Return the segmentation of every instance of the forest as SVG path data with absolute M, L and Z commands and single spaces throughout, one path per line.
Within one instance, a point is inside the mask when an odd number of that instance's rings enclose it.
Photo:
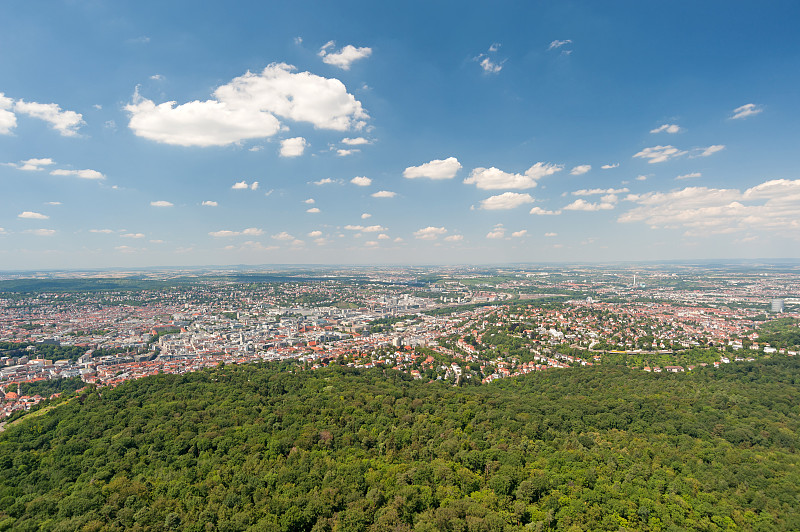
M 160 375 L 127 382 L 115 388 L 85 389 L 7 425 L 0 435 L 0 530 L 29 531 L 181 530 L 192 531 L 295 531 L 706 530 L 800 531 L 800 361 L 795 357 L 775 357 L 754 362 L 699 369 L 683 374 L 652 374 L 619 366 L 601 366 L 535 373 L 485 386 L 455 387 L 436 381 L 410 380 L 406 374 L 379 368 L 360 370 L 336 366 L 310 371 L 291 364 L 232 365 L 181 375 Z

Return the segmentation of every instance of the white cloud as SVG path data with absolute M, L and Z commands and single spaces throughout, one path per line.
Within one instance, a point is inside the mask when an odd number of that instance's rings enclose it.
M 313 124 L 316 128 L 342 131 L 362 128 L 369 117 L 362 106 L 338 79 L 321 77 L 308 72 L 296 73 L 295 67 L 282 63 L 272 63 L 259 74 L 247 73 L 216 89 L 211 100 L 190 102 L 179 105 L 174 100 L 157 105 L 135 92 L 132 103 L 124 107 L 130 115 L 129 126 L 137 136 L 168 144 L 186 146 L 222 146 L 253 138 L 269 137 L 278 132 L 281 126 L 277 116 L 285 119 Z
M 292 138 L 281 140 L 280 157 L 297 157 L 302 155 L 308 144 L 305 138 L 301 137 L 296 137 Z
M 305 200 L 304 199 L 303 203 L 308 204 L 313 204 L 315 203 L 315 199 L 311 198 L 309 198 Z
M 559 165 L 548 163 L 538 162 L 525 171 L 525 175 L 508 173 L 494 167 L 488 168 L 475 168 L 471 173 L 469 177 L 464 180 L 464 184 L 475 184 L 477 188 L 485 190 L 510 189 L 522 189 L 533 188 L 537 186 L 537 180 L 543 177 L 551 175 L 563 169 L 563 165 Z
M 450 242 L 458 242 L 463 241 L 463 235 L 457 234 L 453 234 L 455 235 L 450 235 L 445 237 L 444 240 Z
M 285 241 L 292 240 L 292 241 L 296 240 L 295 237 L 288 233 L 284 231 L 277 234 L 273 235 L 272 236 L 273 239 Z
M 363 137 L 349 138 L 345 137 L 347 138 L 343 138 L 341 142 L 347 145 L 354 146 L 370 144 L 370 141 Z
M 158 74 L 153 74 L 155 75 L 151 75 L 150 78 L 151 80 L 160 81 L 164 79 L 164 78 L 162 75 Z
M 126 238 L 138 239 L 145 238 L 146 235 L 142 233 L 125 233 L 119 236 Z
M 565 39 L 567 40 L 555 40 L 551 42 L 548 48 L 548 50 L 558 49 L 567 44 L 571 44 L 573 40 L 569 39 Z
M 481 205 L 480 208 L 486 210 L 503 210 L 515 208 L 527 203 L 532 203 L 534 200 L 530 194 L 524 193 L 505 192 L 501 194 L 490 197 L 481 201 Z
M 682 151 L 670 145 L 664 146 L 659 145 L 652 147 L 646 148 L 632 156 L 634 157 L 648 159 L 648 163 L 659 163 L 679 157 L 687 153 L 686 151 Z
M 110 234 L 114 233 L 114 231 L 110 229 L 90 229 L 89 232 L 92 233 L 106 234 Z
M 362 219 L 367 219 L 371 217 L 372 215 L 368 213 L 362 213 L 361 218 Z
M 59 176 L 74 176 L 83 179 L 101 180 L 106 178 L 103 174 L 95 170 L 88 169 L 80 170 L 73 170 L 57 169 L 50 172 L 50 175 Z
M 580 165 L 573 168 L 570 173 L 572 175 L 581 175 L 586 173 L 590 171 L 592 167 L 591 166 L 591 165 L 586 164 L 588 165 Z
M 306 210 L 307 213 L 311 213 L 313 214 L 320 213 L 321 211 L 320 209 L 316 207 L 313 207 Z
M 677 176 L 675 179 L 679 180 L 702 177 L 702 174 L 699 172 L 692 172 L 694 173 L 690 173 L 682 175 Z
M 613 164 L 606 164 L 601 166 L 601 169 L 611 169 L 619 167 L 619 163 L 615 163 Z
M 336 152 L 338 157 L 345 157 L 361 151 L 357 149 L 356 149 L 337 149 Z
M 436 240 L 439 236 L 444 235 L 448 231 L 443 227 L 439 227 L 430 226 L 418 230 L 413 233 L 415 238 L 425 240 Z
M 664 132 L 671 134 L 675 134 L 678 133 L 682 130 L 679 125 L 671 124 L 664 124 L 652 130 L 649 132 L 653 134 Z
M 487 239 L 501 239 L 505 237 L 505 233 L 506 229 L 501 225 L 496 225 L 486 236 Z
M 536 206 L 538 207 L 534 207 L 530 210 L 530 214 L 541 215 L 559 215 L 561 214 L 561 210 L 554 211 L 542 209 L 543 208 Z
M 372 184 L 372 180 L 369 178 L 364 176 L 358 177 L 358 176 L 351 179 L 350 182 L 355 185 L 358 186 L 364 187 L 369 186 Z
M 14 104 L 14 110 L 18 113 L 24 114 L 50 123 L 51 127 L 63 136 L 73 136 L 77 135 L 77 130 L 85 123 L 82 118 L 82 115 L 73 111 L 65 111 L 61 110 L 60 106 L 54 103 L 44 104 L 19 100 Z
M 316 230 L 309 232 L 307 236 L 313 238 L 318 238 L 322 236 L 322 231 Z
M 338 181 L 330 178 L 324 178 L 313 182 L 314 185 L 320 186 L 328 184 L 332 184 L 337 182 Z
M 554 232 L 548 232 L 544 234 L 544 236 L 549 238 L 554 237 L 556 237 L 558 234 Z
M 49 219 L 49 216 L 36 212 L 28 211 L 24 211 L 18 215 L 18 218 L 26 219 L 30 219 L 43 220 Z
M 17 120 L 15 114 L 10 110 L 13 105 L 13 100 L 4 96 L 4 93 L 0 93 L 0 134 L 10 134 L 17 124 Z
M 343 227 L 347 230 L 363 232 L 380 232 L 385 231 L 388 229 L 380 225 L 365 226 L 357 225 L 347 225 Z
M 44 170 L 44 166 L 49 166 L 54 164 L 53 160 L 49 158 L 31 158 L 33 159 L 23 160 L 19 164 L 9 163 L 9 165 L 14 167 L 20 170 L 27 171 L 39 171 Z
M 596 189 L 583 189 L 572 192 L 572 195 L 579 196 L 599 195 L 604 194 L 618 194 L 630 192 L 628 188 L 613 189 L 615 188 L 603 189 L 598 188 Z
M 519 238 L 523 237 L 527 235 L 527 230 L 521 230 L 513 232 L 512 232 L 511 236 L 515 238 Z
M 209 200 L 206 200 L 201 203 L 202 206 L 216 207 L 218 206 L 218 202 Z
M 800 209 L 800 180 L 779 179 L 768 181 L 742 191 L 735 189 L 718 189 L 702 187 L 690 187 L 666 193 L 655 192 L 629 195 L 626 200 L 635 203 L 636 207 L 619 217 L 619 222 L 643 222 L 654 228 L 667 227 L 684 227 L 690 235 L 701 236 L 742 231 L 760 231 L 764 233 L 773 233 L 796 240 L 800 234 L 800 219 L 796 216 Z
M 344 70 L 349 70 L 352 63 L 358 60 L 366 58 L 370 56 L 372 52 L 371 48 L 367 47 L 356 47 L 352 45 L 346 45 L 337 52 L 329 52 L 335 45 L 334 41 L 330 41 L 321 47 L 318 55 L 322 58 L 323 62 L 340 68 Z
M 733 114 L 730 118 L 733 119 L 739 119 L 761 113 L 764 109 L 762 107 L 752 103 L 749 103 L 734 109 Z
M 564 210 L 585 211 L 613 210 L 617 201 L 617 197 L 613 195 L 609 195 L 603 197 L 599 203 L 592 203 L 582 199 L 578 199 L 563 208 Z
M 152 201 L 149 205 L 156 207 L 171 207 L 174 205 L 171 202 L 162 200 L 157 200 L 159 201 Z
M 377 236 L 378 240 L 386 240 L 390 239 L 390 236 L 384 233 L 382 233 Z
M 706 148 L 702 149 L 701 153 L 693 156 L 694 157 L 706 157 L 725 149 L 725 145 L 713 145 Z
M 237 190 L 246 190 L 248 189 L 253 190 L 257 190 L 259 187 L 259 182 L 255 180 L 252 184 L 248 184 L 245 180 L 240 182 L 236 182 L 231 188 Z M 266 194 L 269 195 L 271 191 Z
M 254 228 L 248 228 L 241 231 L 223 230 L 215 231 L 207 233 L 213 237 L 218 238 L 222 238 L 240 236 L 260 236 L 264 234 L 264 232 L 262 229 L 253 227 Z
M 391 191 L 382 190 L 371 194 L 372 197 L 379 198 L 392 198 L 396 196 L 396 192 Z
M 638 181 L 643 181 L 647 180 L 648 176 L 646 175 L 638 175 L 635 179 Z
M 489 52 L 494 52 L 498 51 L 501 46 L 501 43 L 493 43 L 489 48 Z
M 25 233 L 32 234 L 36 236 L 50 236 L 55 235 L 56 231 L 52 229 L 30 229 L 23 232 Z
M 408 179 L 419 178 L 428 178 L 436 180 L 448 179 L 452 179 L 462 167 L 457 158 L 452 157 L 442 160 L 436 159 L 418 166 L 412 166 L 405 169 L 403 176 Z
M 498 73 L 503 69 L 502 63 L 498 64 L 493 61 L 487 56 L 485 54 L 481 54 L 474 59 L 478 61 L 481 67 L 485 73 L 494 74 Z
M 56 206 L 58 205 L 62 205 L 62 203 L 58 201 L 48 201 L 50 202 L 45 202 L 46 205 Z

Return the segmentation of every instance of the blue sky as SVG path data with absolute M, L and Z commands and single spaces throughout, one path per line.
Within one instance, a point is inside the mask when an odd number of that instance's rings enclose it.
M 35 269 L 289 263 L 475 263 L 800 257 L 800 43 L 796 29 L 800 8 L 796 2 L 398 2 L 239 2 L 235 3 L 88 1 L 12 2 L 0 11 L 0 269 Z

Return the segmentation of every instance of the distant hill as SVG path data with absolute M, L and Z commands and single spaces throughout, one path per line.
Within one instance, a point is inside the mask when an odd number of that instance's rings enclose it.
M 404 374 L 377 369 L 362 371 L 336 367 L 308 372 L 288 364 L 231 366 L 183 375 L 159 375 L 91 392 L 9 426 L 0 436 L 0 530 L 180 530 L 195 531 L 454 530 L 800 530 L 800 359 L 775 358 L 751 364 L 732 364 L 680 374 L 652 374 L 615 367 L 579 368 L 533 374 L 488 385 L 456 388 L 436 382 L 409 381 Z

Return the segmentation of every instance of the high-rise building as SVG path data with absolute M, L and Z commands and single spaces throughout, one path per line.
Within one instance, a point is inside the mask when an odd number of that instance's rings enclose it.
M 784 311 L 784 299 L 780 298 L 773 298 L 771 301 L 771 311 L 775 313 L 783 313 Z

